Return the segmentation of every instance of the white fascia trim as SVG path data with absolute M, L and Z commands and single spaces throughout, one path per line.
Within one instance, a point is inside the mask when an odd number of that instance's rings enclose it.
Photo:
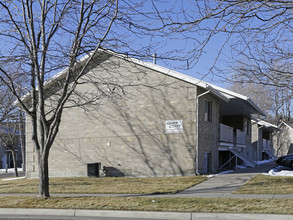
M 226 102 L 231 98 L 239 98 L 243 100 L 248 102 L 253 108 L 255 108 L 258 113 L 263 116 L 266 116 L 266 114 L 248 97 L 240 94 L 220 87 L 189 76 L 158 65 L 151 63 L 138 60 L 134 58 L 128 58 L 128 60 L 138 64 L 157 71 L 161 72 L 165 74 L 184 81 L 188 82 L 206 89 L 212 88 L 212 93 L 213 93 L 220 98 L 226 101 Z
M 261 126 L 265 127 L 266 128 L 270 128 L 271 127 L 277 129 L 279 129 L 278 126 L 275 125 L 263 120 L 255 118 L 254 116 L 252 120 L 254 121 Z
M 225 101 L 225 102 L 229 102 L 231 100 L 229 98 L 221 93 L 217 90 L 212 87 L 213 86 L 208 85 L 207 87 L 210 92 L 219 98 Z
M 109 54 L 129 61 L 134 63 L 145 67 L 162 73 L 184 81 L 199 86 L 203 88 L 208 89 L 210 88 L 210 91 L 217 96 L 227 102 L 231 98 L 239 98 L 243 100 L 248 102 L 260 115 L 266 116 L 266 114 L 248 97 L 224 88 L 206 82 L 181 73 L 164 67 L 158 65 L 153 63 L 142 61 L 138 59 L 130 57 L 126 55 L 117 53 L 113 51 L 105 49 L 99 49 L 99 51 L 108 53 Z
M 190 83 L 201 87 L 206 89 L 211 88 L 212 88 L 214 94 L 226 101 L 230 98 L 239 98 L 245 101 L 246 101 L 256 109 L 261 115 L 266 116 L 266 114 L 248 97 L 224 88 L 206 82 L 181 73 L 149 62 L 142 61 L 138 59 L 134 58 L 131 58 L 127 56 L 122 54 L 118 54 L 112 51 L 107 50 L 104 52 L 106 52 L 113 55 L 137 64 L 157 71 L 173 77 Z M 228 97 L 231 96 L 233 97 Z
M 201 87 L 206 88 L 208 87 L 208 83 L 207 83 L 203 81 L 192 77 L 181 73 L 152 63 L 139 60 L 139 59 L 127 57 L 126 55 L 116 54 L 113 55 L 127 60 L 131 62 L 145 67 L 162 73 L 166 75 L 171 76 L 175 78 L 180 79 L 182 80 Z
M 47 87 L 59 80 L 65 75 L 68 70 L 68 67 L 66 67 L 66 68 L 57 73 L 49 79 L 44 83 L 44 87 L 46 90 L 46 86 Z M 87 54 L 78 60 L 77 61 L 75 65 L 75 68 L 83 62 L 87 60 L 93 53 L 94 52 L 89 52 L 91 53 Z M 31 93 L 29 91 L 28 93 L 22 96 L 21 99 L 24 103 L 29 96 L 30 98 Z M 20 107 L 18 100 L 17 100 L 12 104 L 18 107 Z M 37 87 L 36 90 L 38 90 Z

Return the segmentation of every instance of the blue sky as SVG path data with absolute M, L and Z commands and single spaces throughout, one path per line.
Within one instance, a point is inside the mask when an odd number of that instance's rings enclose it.
M 220 34 L 215 35 L 206 46 L 203 53 L 199 57 L 197 63 L 191 60 L 198 57 L 188 55 L 186 59 L 186 54 L 200 45 L 196 40 L 203 41 L 208 36 L 204 35 L 199 35 L 199 33 L 185 32 L 186 33 L 175 32 L 171 35 L 165 36 L 159 31 L 153 33 L 155 36 L 139 36 L 142 38 L 132 38 L 132 43 L 137 45 L 139 47 L 145 47 L 150 46 L 148 61 L 152 62 L 151 54 L 156 53 L 157 55 L 157 64 L 177 71 L 188 75 L 223 87 L 227 86 L 223 78 L 210 73 L 209 70 L 214 63 L 220 49 L 223 45 L 227 36 Z M 159 11 L 161 16 L 165 18 L 170 15 L 173 20 L 183 21 L 189 16 L 192 21 L 193 17 L 199 17 L 195 12 L 195 1 L 187 0 L 173 0 L 167 1 L 161 0 L 163 1 L 153 1 Z M 229 60 L 230 52 L 228 47 L 226 46 L 219 60 Z M 158 19 L 150 19 L 146 21 L 152 29 L 153 28 L 161 24 Z M 150 0 L 148 3 L 143 5 L 145 12 L 152 11 L 154 8 Z M 172 51 L 174 52 L 170 56 L 177 55 L 180 60 L 181 57 L 184 61 L 177 61 L 172 59 L 168 60 L 168 54 Z M 209 24 L 214 25 L 213 20 L 205 22 L 205 26 Z M 143 20 L 144 16 L 141 15 L 137 18 Z M 224 63 L 218 61 L 217 65 L 223 65 Z M 184 16 L 181 10 L 184 10 L 186 14 Z M 169 11 L 171 7 L 172 9 L 171 16 Z M 159 58 L 163 56 L 163 59 Z M 189 69 L 187 68 L 189 63 Z

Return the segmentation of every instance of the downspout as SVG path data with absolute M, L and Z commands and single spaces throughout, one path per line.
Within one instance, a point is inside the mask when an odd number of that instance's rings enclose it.
M 199 98 L 209 93 L 210 92 L 209 90 L 197 96 L 196 101 L 196 107 L 197 115 L 196 132 L 196 175 L 199 175 L 198 169 L 199 165 L 198 160 L 199 156 L 198 154 L 199 150 L 198 146 L 199 142 L 199 133 L 198 135 L 199 131 Z

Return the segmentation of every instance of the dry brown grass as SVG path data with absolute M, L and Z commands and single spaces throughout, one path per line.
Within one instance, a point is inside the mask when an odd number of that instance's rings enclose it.
M 120 178 L 86 178 L 81 177 L 69 178 L 50 178 L 50 193 L 75 193 L 80 194 L 84 193 L 89 194 L 98 194 L 103 193 L 107 194 L 111 193 L 116 194 L 144 194 L 167 193 L 176 193 L 199 183 L 207 179 L 207 178 L 200 176 L 192 176 L 187 177 L 167 177 L 145 178 L 130 178 L 126 177 Z M 4 181 L 0 181 L 0 193 L 38 193 L 38 179 L 19 179 L 21 180 Z
M 66 209 L 84 209 L 107 210 L 127 210 L 150 211 L 162 211 L 185 212 L 214 212 L 237 213 L 259 213 L 282 214 L 293 214 L 293 199 L 215 199 L 185 198 L 152 198 L 130 197 L 52 197 L 48 199 L 42 199 L 34 197 L 24 196 L 20 197 L 14 196 L 2 196 L 0 199 L 0 208 L 43 208 Z
M 240 194 L 286 194 L 293 194 L 293 177 L 281 177 L 262 175 L 258 175 L 238 189 L 235 193 Z

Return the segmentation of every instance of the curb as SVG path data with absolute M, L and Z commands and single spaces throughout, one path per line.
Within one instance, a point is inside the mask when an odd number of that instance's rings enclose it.
M 195 213 L 165 212 L 143 211 L 126 211 L 104 210 L 86 210 L 64 209 L 22 209 L 4 208 L 0 208 L 0 215 L 11 215 L 15 216 L 20 215 L 23 217 L 24 215 L 31 216 L 31 215 L 38 216 L 54 216 L 77 217 L 96 217 L 131 218 L 158 219 L 183 220 L 191 220 L 204 219 L 231 220 L 240 219 L 245 220 L 264 220 L 262 219 L 271 220 L 276 220 L 274 219 L 283 220 L 293 220 L 293 215 L 267 214 L 258 214 L 236 213 Z
M 99 217 L 97 216 L 104 217 L 110 217 L 131 218 L 142 218 L 159 219 L 178 220 L 178 219 L 187 220 L 191 220 L 192 218 L 192 213 L 169 212 L 163 212 L 143 211 L 117 211 L 97 210 L 76 210 L 76 216 L 81 217 L 88 217 L 92 216 Z
M 11 208 L 0 208 L 0 215 L 32 215 L 51 216 L 75 216 L 75 210 L 71 209 L 34 209 L 16 208 L 17 209 Z

